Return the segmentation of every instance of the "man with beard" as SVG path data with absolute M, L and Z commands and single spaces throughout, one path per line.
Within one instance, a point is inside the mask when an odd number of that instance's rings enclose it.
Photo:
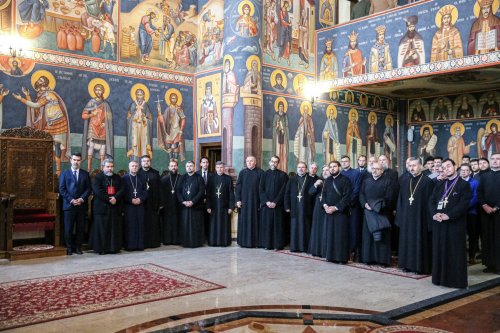
M 449 112 L 447 104 L 446 106 L 443 98 L 439 98 L 436 106 L 434 110 L 434 120 L 447 120 L 451 117 L 449 117 Z
M 140 251 L 144 250 L 144 203 L 148 197 L 147 185 L 145 179 L 138 175 L 139 167 L 139 163 L 135 161 L 131 161 L 129 164 L 129 173 L 124 175 L 122 178 L 122 182 L 124 187 L 124 192 L 126 237 L 125 249 L 128 251 Z
M 470 164 L 472 172 L 472 175 L 471 175 L 474 179 L 479 180 L 478 177 L 475 176 L 478 175 L 479 171 L 479 160 L 477 159 L 471 159 Z
M 386 70 L 392 69 L 392 60 L 390 52 L 389 44 L 385 42 L 385 38 L 386 26 L 379 26 L 375 28 L 376 32 L 376 42 L 372 47 L 370 51 L 370 72 L 374 73 Z
M 219 160 L 216 164 L 216 174 L 209 179 L 206 190 L 207 196 L 207 202 L 206 207 L 209 214 L 209 225 L 208 246 L 229 246 L 231 243 L 231 215 L 235 204 L 232 178 L 224 173 L 225 169 L 224 163 Z
M 137 89 L 135 92 L 135 99 L 129 107 L 127 115 L 127 156 L 131 161 L 134 160 L 138 161 L 141 156 L 146 155 L 152 157 L 152 114 L 145 98 L 145 93 L 143 89 Z
M 446 159 L 442 165 L 446 179 L 437 183 L 429 200 L 429 209 L 433 220 L 432 225 L 432 284 L 453 288 L 463 288 L 467 287 L 467 268 L 466 233 L 466 215 L 472 195 L 472 192 L 469 184 L 458 176 L 455 166 L 455 162 L 450 159 Z
M 443 61 L 463 57 L 463 49 L 460 32 L 454 25 L 452 15 L 453 11 L 457 11 L 456 7 L 452 5 L 446 5 L 439 10 L 436 16 L 441 16 L 441 20 L 438 25 L 438 29 L 433 36 L 430 62 Z
M 383 266 L 389 266 L 391 262 L 391 226 L 388 218 L 392 215 L 393 199 L 393 187 L 388 176 L 384 174 L 384 168 L 380 162 L 374 162 L 371 168 L 371 175 L 364 180 L 361 187 L 359 198 L 361 206 L 364 208 L 364 218 L 362 232 L 362 241 L 360 257 L 360 262 L 368 264 L 379 264 Z
M 297 162 L 304 161 L 309 164 L 313 162 L 315 158 L 316 153 L 315 148 L 315 143 L 314 124 L 311 116 L 312 112 L 311 105 L 309 102 L 303 102 L 301 106 L 301 112 L 302 116 L 300 117 L 296 133 L 294 139 L 294 154 L 296 158 Z
M 237 83 L 236 75 L 234 71 L 231 67 L 231 61 L 228 57 L 224 61 L 224 68 L 222 84 L 222 91 L 223 95 L 228 95 L 237 94 L 239 90 L 239 86 Z
M 407 32 L 402 38 L 399 43 L 398 54 L 398 68 L 414 66 L 426 63 L 425 56 L 425 47 L 424 42 L 422 37 L 416 30 L 416 25 L 418 22 L 418 16 L 412 15 L 406 19 Z M 425 121 L 425 113 L 422 119 L 417 121 Z M 411 119 L 414 119 L 413 115 Z
M 187 173 L 183 175 L 179 182 L 177 193 L 178 200 L 181 204 L 180 220 L 181 222 L 180 232 L 181 244 L 184 247 L 188 247 L 193 248 L 203 246 L 205 239 L 203 210 L 205 206 L 204 202 L 205 192 L 205 184 L 203 178 L 195 172 L 195 166 L 193 161 L 188 161 L 185 167 Z
M 457 110 L 457 119 L 472 118 L 474 118 L 474 111 L 472 106 L 469 102 L 469 99 L 467 95 L 462 95 L 462 100 Z
M 333 52 L 332 47 L 333 41 L 328 39 L 325 43 L 325 49 L 321 60 L 320 67 L 320 80 L 326 80 L 326 81 L 334 79 L 338 77 L 338 69 L 337 58 Z
M 352 197 L 351 193 L 352 189 L 351 183 L 349 179 L 340 173 L 340 163 L 337 161 L 333 161 L 329 164 L 331 176 L 324 180 L 324 193 L 322 199 L 322 203 L 326 214 L 325 229 L 325 242 L 324 246 L 325 250 L 325 257 L 327 261 L 337 263 L 346 264 L 350 257 L 349 230 L 349 209 Z
M 482 175 L 479 183 L 478 192 L 478 200 L 481 207 L 482 237 L 482 242 L 483 264 L 487 267 L 483 272 L 500 274 L 500 196 L 498 190 L 500 186 L 500 153 L 496 152 L 491 157 L 491 170 Z
M 482 108 L 481 117 L 484 117 L 497 116 L 500 114 L 500 110 L 499 105 L 495 100 L 495 94 L 493 93 L 488 93 L 487 101 L 484 104 Z
M 358 258 L 361 242 L 361 228 L 363 216 L 362 214 L 362 210 L 359 204 L 359 194 L 362 182 L 363 176 L 358 170 L 351 168 L 351 163 L 350 159 L 347 155 L 343 155 L 340 162 L 342 168 L 341 172 L 343 176 L 347 177 L 349 179 L 351 187 L 351 195 L 348 208 L 349 209 L 348 220 L 349 218 L 348 230 L 349 248 L 352 260 Z M 330 168 L 333 166 L 330 163 Z
M 322 169 L 322 177 L 314 182 L 313 186 L 310 187 L 309 193 L 313 198 L 314 203 L 313 208 L 312 222 L 311 233 L 309 243 L 308 253 L 314 256 L 321 257 L 325 257 L 324 239 L 325 234 L 324 233 L 326 225 L 325 217 L 326 217 L 322 201 L 324 190 L 324 182 L 330 175 L 329 166 L 325 165 Z
M 500 19 L 495 14 L 492 9 L 493 0 L 478 0 L 477 2 L 479 6 L 480 12 L 477 19 L 472 24 L 468 42 L 468 55 L 479 54 L 483 54 L 499 50 L 500 48 L 500 40 L 499 36 L 500 32 Z
M 336 118 L 336 114 L 335 109 L 327 109 L 327 118 L 322 134 L 323 148 L 323 152 L 324 162 L 328 163 L 335 160 L 339 157 L 340 153 L 340 148 L 339 133 Z
M 358 167 L 357 170 L 362 174 L 366 173 L 367 171 L 367 160 L 365 155 L 360 155 L 357 160 Z
M 34 86 L 37 93 L 36 102 L 31 100 L 29 89 L 22 87 L 22 91 L 25 97 L 21 97 L 21 95 L 16 93 L 11 94 L 13 97 L 27 106 L 26 126 L 41 130 L 51 134 L 54 140 L 54 157 L 56 164 L 56 174 L 60 176 L 61 165 L 61 161 L 66 161 L 71 156 L 70 151 L 70 137 L 69 120 L 67 110 L 63 100 L 49 85 L 50 81 L 47 77 L 42 75 L 35 81 Z
M 122 210 L 121 201 L 125 194 L 125 187 L 123 186 L 121 177 L 113 172 L 114 168 L 114 163 L 112 159 L 105 159 L 102 163 L 102 173 L 98 173 L 92 181 L 93 205 L 93 221 L 90 238 L 90 247 L 97 253 L 101 254 L 119 252 L 122 247 Z
M 361 74 L 365 73 L 365 69 L 366 59 L 364 59 L 361 51 L 358 47 L 358 34 L 354 31 L 348 36 L 349 40 L 349 46 L 344 56 L 342 72 L 343 72 L 343 77 L 347 77 Z
M 290 252 L 307 252 L 310 236 L 313 202 L 311 195 L 309 193 L 310 188 L 314 183 L 312 179 L 307 173 L 307 165 L 303 162 L 299 162 L 297 165 L 297 175 L 290 178 L 286 186 L 285 191 L 284 203 L 285 211 L 290 213 Z
M 161 178 L 161 202 L 160 206 L 163 207 L 161 228 L 162 242 L 165 245 L 177 245 L 181 243 L 180 234 L 180 216 L 181 206 L 176 193 L 178 191 L 179 181 L 181 177 L 178 173 L 178 163 L 175 159 L 171 159 L 169 163 L 169 173 L 165 176 Z
M 147 193 L 148 191 L 147 199 L 144 203 L 144 248 L 155 248 L 161 246 L 161 239 L 159 215 L 160 207 L 160 176 L 159 172 L 151 167 L 151 158 L 147 155 L 141 156 L 141 168 L 138 172 L 138 174 L 146 183 Z
M 378 148 L 380 144 L 379 140 L 377 127 L 376 125 L 377 121 L 377 117 L 373 114 L 371 114 L 369 120 L 369 124 L 366 135 L 367 153 L 368 156 L 376 156 L 378 152 L 376 148 Z
M 285 189 L 288 179 L 287 174 L 277 168 L 281 158 L 277 156 L 272 156 L 269 161 L 269 169 L 263 173 L 260 179 L 259 191 L 260 195 L 260 207 L 259 240 L 258 246 L 267 249 L 275 249 L 279 250 L 283 249 L 286 243 L 285 238 L 285 234 L 286 216 L 283 208 Z
M 431 243 L 432 239 L 431 228 L 431 221 L 428 211 L 428 199 L 432 193 L 434 185 L 433 181 L 421 172 L 422 166 L 420 160 L 416 157 L 410 157 L 408 163 L 408 168 L 410 175 L 401 179 L 401 186 L 397 202 L 395 224 L 400 228 L 399 239 L 399 253 L 398 267 L 406 271 L 415 272 L 419 274 L 429 274 L 431 271 Z
M 92 171 L 92 161 L 93 157 L 100 157 L 101 164 L 105 158 L 113 158 L 114 140 L 112 118 L 112 112 L 109 104 L 104 97 L 105 89 L 103 85 L 99 83 L 93 87 L 94 96 L 86 105 L 82 113 L 82 118 L 84 121 L 84 127 L 82 139 L 82 152 L 87 152 L 87 169 Z
M 277 156 L 283 167 L 283 171 L 286 172 L 288 171 L 288 163 L 289 141 L 289 129 L 288 118 L 286 113 L 284 109 L 284 102 L 279 100 L 278 105 L 278 112 L 274 114 L 273 123 L 273 154 Z
M 241 247 L 250 248 L 257 247 L 259 243 L 258 242 L 259 230 L 258 232 L 259 222 L 259 208 L 260 204 L 259 195 L 259 188 L 260 180 L 264 172 L 261 168 L 256 167 L 256 159 L 253 155 L 246 158 L 246 168 L 240 171 L 236 184 L 235 195 L 236 205 L 239 210 L 238 219 L 237 242 Z
M 423 128 L 423 132 L 418 145 L 418 154 L 422 161 L 426 160 L 430 157 L 434 156 L 436 152 L 437 136 L 433 132 L 431 125 L 427 125 Z M 432 134 L 431 132 L 432 129 Z
M 460 164 L 464 155 L 470 153 L 470 147 L 476 143 L 471 141 L 467 146 L 463 138 L 463 133 L 459 125 L 453 128 L 453 124 L 451 130 L 455 134 L 451 136 L 448 141 L 447 148 L 449 154 L 449 158 L 454 160 L 455 165 Z
M 487 158 L 489 158 L 495 153 L 499 153 L 500 151 L 500 132 L 498 132 L 498 126 L 495 122 L 490 125 L 490 132 L 488 133 L 486 132 L 482 139 L 482 143 L 484 155 L 489 157 Z
M 420 100 L 416 102 L 416 107 L 413 109 L 411 117 L 411 121 L 414 122 L 426 121 L 426 117 L 425 112 L 422 106 L 422 102 Z
M 169 153 L 169 158 L 183 161 L 185 160 L 185 148 L 183 132 L 186 124 L 186 118 L 183 111 L 183 107 L 177 104 L 179 100 L 176 92 L 171 92 L 168 97 L 170 103 L 163 114 L 161 112 L 161 108 L 158 103 L 158 118 L 157 125 L 158 147 Z
M 250 94 L 260 94 L 262 88 L 261 83 L 262 85 L 262 80 L 259 63 L 258 64 L 257 60 L 252 60 L 251 63 L 251 67 L 248 71 L 244 80 L 243 87 L 243 91 Z
M 278 23 L 279 31 L 279 47 L 278 64 L 283 59 L 287 60 L 289 67 L 291 63 L 290 59 L 292 46 L 292 21 L 289 15 L 289 9 L 290 5 L 289 1 L 285 0 L 279 12 L 279 25 Z

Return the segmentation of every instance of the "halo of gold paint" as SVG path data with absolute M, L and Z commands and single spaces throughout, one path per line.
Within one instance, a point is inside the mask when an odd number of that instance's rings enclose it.
M 96 97 L 94 91 L 95 86 L 98 84 L 99 84 L 103 85 L 104 89 L 104 91 L 103 95 L 104 99 L 107 99 L 110 93 L 110 88 L 108 82 L 101 78 L 95 78 L 91 80 L 88 85 L 88 89 L 89 95 L 93 98 L 95 98 Z
M 497 131 L 500 131 L 500 120 L 498 119 L 491 119 L 491 120 L 487 122 L 485 128 L 486 128 L 486 132 L 490 133 L 490 127 L 493 123 L 497 125 Z
M 298 86 L 299 77 L 300 78 L 302 78 L 304 82 L 304 89 L 308 82 L 308 78 L 304 75 L 302 74 L 298 74 L 294 77 L 293 82 L 293 87 L 295 92 L 297 92 Z M 301 92 L 304 93 L 304 92 L 305 91 Z
M 278 105 L 280 101 L 283 102 L 284 109 L 284 113 L 286 113 L 288 108 L 288 104 L 285 98 L 283 97 L 279 97 L 275 100 L 274 105 L 275 111 L 278 112 Z
M 450 128 L 450 132 L 452 136 L 454 136 L 457 128 L 459 128 L 460 132 L 460 135 L 463 136 L 465 132 L 465 127 L 462 123 L 458 122 L 457 122 L 453 124 L 452 124 Z
M 500 7 L 500 1 L 498 0 L 493 0 L 493 2 L 491 6 L 491 12 L 494 16 L 495 15 Z M 478 1 L 476 1 L 476 2 L 473 9 L 474 15 L 479 18 L 480 8 Z
M 385 123 L 386 127 L 393 126 L 394 124 L 394 119 L 392 115 L 387 115 L 385 118 Z M 390 120 L 390 125 L 389 123 Z
M 173 94 L 177 95 L 177 106 L 182 105 L 182 95 L 178 89 L 174 88 L 171 88 L 167 90 L 164 96 L 166 104 L 169 104 L 170 102 L 170 96 Z
M 246 66 L 248 71 L 251 71 L 251 66 L 254 59 L 256 61 L 258 65 L 258 69 L 259 71 L 261 70 L 261 66 L 259 57 L 256 55 L 252 55 L 248 57 L 246 61 Z
M 433 134 L 433 127 L 430 125 L 425 125 L 421 127 L 420 130 L 420 135 L 423 136 L 423 133 L 426 128 L 430 129 L 429 130 L 430 135 L 432 136 Z
M 1 4 L 0 7 L 0 11 L 6 8 L 10 4 L 12 0 L 8 0 L 6 1 L 4 2 L 6 3 Z
M 359 116 L 358 112 L 355 108 L 351 108 L 349 111 L 349 121 L 352 117 L 353 114 L 355 116 L 355 120 L 357 121 L 359 120 Z
M 436 14 L 435 21 L 437 27 L 440 28 L 441 28 L 442 18 L 441 9 L 448 6 L 449 7 L 453 7 L 453 9 L 451 13 L 451 25 L 454 25 L 456 22 L 458 18 L 458 9 L 453 5 L 449 4 L 440 8 Z
M 155 22 L 158 22 L 160 14 L 158 9 L 154 8 L 149 8 L 148 10 L 147 8 L 146 15 L 148 15 L 152 12 L 154 12 L 156 16 L 156 18 L 152 20 Z
M 307 101 L 304 101 L 301 103 L 300 110 L 301 115 L 304 115 L 304 110 L 307 105 L 309 108 L 309 109 L 308 113 L 310 117 L 312 114 L 312 106 L 311 102 Z
M 285 74 L 282 70 L 276 69 L 271 74 L 270 79 L 271 85 L 273 88 L 276 84 L 276 76 L 279 72 L 280 73 L 283 79 L 282 84 L 285 89 L 287 86 L 287 78 Z
M 135 102 L 136 98 L 136 92 L 138 89 L 142 89 L 144 92 L 144 99 L 147 103 L 149 100 L 150 96 L 150 92 L 146 85 L 145 85 L 141 83 L 137 83 L 133 85 L 130 91 L 130 95 L 133 101 L 134 100 Z
M 54 90 L 56 85 L 56 81 L 55 78 L 52 73 L 49 72 L 45 70 L 37 70 L 31 77 L 31 83 L 33 88 L 35 88 L 35 82 L 42 76 L 46 76 L 49 81 L 49 88 L 52 90 Z
M 238 6 L 238 13 L 241 15 L 243 15 L 243 6 L 244 4 L 248 4 L 250 8 L 250 12 L 249 15 L 252 16 L 254 15 L 255 11 L 253 3 L 248 0 L 245 0 L 241 2 L 240 3 Z
M 373 116 L 374 118 L 375 116 L 375 122 L 373 123 L 377 124 L 378 120 L 377 114 L 375 112 L 371 111 L 368 115 L 368 122 L 370 125 L 370 122 Z
M 230 64 L 230 69 L 231 71 L 234 67 L 234 58 L 229 54 L 228 54 L 224 56 L 223 60 L 223 64 L 225 64 L 226 60 L 229 60 Z
M 330 105 L 326 108 L 325 112 L 327 117 L 329 118 L 329 117 L 333 112 L 333 118 L 336 119 L 337 117 L 338 112 L 336 106 L 334 105 Z

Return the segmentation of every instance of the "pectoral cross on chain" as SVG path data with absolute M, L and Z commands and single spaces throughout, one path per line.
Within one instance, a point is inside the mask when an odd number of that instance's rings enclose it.
M 446 196 L 443 202 L 443 208 L 445 208 L 448 202 L 448 198 Z
M 134 198 L 138 197 L 137 196 L 137 192 L 138 193 L 136 189 L 134 189 L 133 194 L 134 194 Z
M 301 192 L 299 192 L 299 195 L 298 193 L 297 197 L 299 201 L 300 203 L 300 201 L 303 196 L 302 197 Z
M 414 200 L 413 196 L 410 196 L 409 201 L 410 205 L 412 205 L 412 203 Z
M 220 189 L 217 189 L 217 190 L 216 194 L 219 199 L 220 197 L 220 196 L 222 193 L 221 194 Z

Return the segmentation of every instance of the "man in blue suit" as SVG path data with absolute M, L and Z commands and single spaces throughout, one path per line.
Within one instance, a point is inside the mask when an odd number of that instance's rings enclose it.
M 67 255 L 72 255 L 74 251 L 78 254 L 83 254 L 81 250 L 81 246 L 84 236 L 84 219 L 87 208 L 87 200 L 90 194 L 90 180 L 88 172 L 80 169 L 81 160 L 82 158 L 80 153 L 73 153 L 70 160 L 71 168 L 62 172 L 59 181 L 59 192 L 63 200 L 64 222 L 64 233 L 67 250 Z M 73 240 L 73 229 L 76 228 L 76 235 Z

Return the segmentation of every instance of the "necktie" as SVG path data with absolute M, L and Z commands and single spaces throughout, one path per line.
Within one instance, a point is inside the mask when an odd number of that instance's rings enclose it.
M 76 170 L 74 170 L 73 172 L 74 178 L 75 176 L 76 181 L 78 181 L 78 174 Z
M 205 170 L 203 173 L 203 178 L 206 185 L 207 182 L 207 176 Z

